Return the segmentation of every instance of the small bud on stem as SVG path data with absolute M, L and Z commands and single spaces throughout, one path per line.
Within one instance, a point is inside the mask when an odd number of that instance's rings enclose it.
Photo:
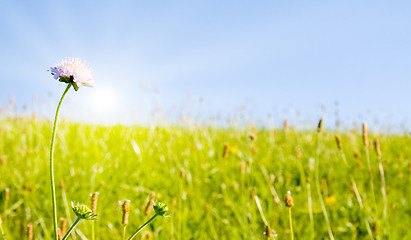
M 335 138 L 336 138 L 337 145 L 338 149 L 342 150 L 343 149 L 341 137 L 337 135 Z
M 378 139 L 375 139 L 374 142 L 375 151 L 376 151 L 378 157 L 381 157 L 381 154 L 380 143 Z
M 285 196 L 284 201 L 285 201 L 285 205 L 288 207 L 292 207 L 294 206 L 293 199 L 291 196 L 291 192 L 289 190 Z
M 153 190 L 150 195 L 149 201 L 146 207 L 145 211 L 145 215 L 149 215 L 150 214 L 152 210 L 155 197 L 155 193 Z
M 33 240 L 34 235 L 33 232 L 33 225 L 32 223 L 28 223 L 27 228 L 28 240 Z
M 125 200 L 122 207 L 123 215 L 122 220 L 122 224 L 123 226 L 127 226 L 128 224 L 128 220 L 130 208 L 130 200 Z
M 368 147 L 369 146 L 368 135 L 367 127 L 365 123 L 362 124 L 363 138 L 363 142 L 366 147 Z
M 319 133 L 322 131 L 323 125 L 323 121 L 322 117 L 319 121 L 318 125 L 317 130 Z
M 91 196 L 91 210 L 92 210 L 94 214 L 96 214 L 97 206 L 98 197 L 99 193 L 98 192 L 94 192 Z
M 223 154 L 223 158 L 227 158 L 228 156 L 229 150 L 229 146 L 227 142 L 224 146 Z

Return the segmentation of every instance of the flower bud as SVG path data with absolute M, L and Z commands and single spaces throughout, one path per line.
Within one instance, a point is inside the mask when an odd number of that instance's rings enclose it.
M 266 229 L 264 233 L 266 239 L 267 238 L 271 238 L 272 237 L 272 233 L 271 229 L 269 225 L 266 225 Z
M 363 137 L 363 141 L 364 145 L 368 147 L 369 146 L 368 135 L 367 127 L 365 123 L 362 124 Z
M 4 198 L 5 200 L 9 200 L 10 196 L 10 189 L 8 188 L 7 187 L 4 191 Z
M 155 204 L 154 202 L 154 209 L 156 214 L 161 216 L 166 217 L 170 215 L 170 213 L 166 204 L 160 202 L 156 202 Z
M 95 215 L 96 213 L 97 205 L 98 197 L 99 193 L 98 192 L 94 192 L 91 196 L 91 210 L 92 210 Z
M 73 202 L 72 201 L 72 208 L 77 217 L 81 219 L 90 220 L 97 220 L 96 216 L 90 208 L 83 204 L 79 204 L 79 202 L 75 207 Z
M 342 150 L 343 149 L 341 137 L 337 135 L 336 137 L 335 135 L 335 137 L 337 144 L 338 149 Z
M 223 153 L 223 158 L 227 158 L 228 156 L 229 151 L 229 147 L 228 143 L 225 143 Z
M 257 134 L 253 133 L 249 135 L 250 140 L 255 140 L 257 136 L 255 135 Z
M 378 157 L 381 157 L 381 154 L 380 143 L 378 139 L 375 139 L 374 142 L 375 151 L 376 151 Z
M 319 121 L 317 129 L 318 132 L 321 132 L 323 127 L 323 120 L 322 117 Z
M 27 228 L 27 236 L 28 240 L 33 240 L 34 235 L 33 232 L 33 225 L 32 223 L 28 223 Z
M 285 196 L 284 201 L 285 201 L 285 205 L 288 207 L 292 207 L 294 206 L 293 199 L 291 196 L 291 192 L 289 190 Z
M 130 200 L 125 200 L 122 206 L 123 215 L 122 220 L 122 224 L 123 226 L 127 226 L 128 224 L 128 220 L 130 208 Z

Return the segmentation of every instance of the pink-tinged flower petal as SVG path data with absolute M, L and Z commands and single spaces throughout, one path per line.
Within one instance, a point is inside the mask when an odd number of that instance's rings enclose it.
M 61 78 L 59 77 L 63 77 L 68 78 L 73 77 L 73 82 L 75 82 L 79 87 L 79 85 L 90 86 L 94 83 L 94 80 L 92 74 L 90 70 L 82 60 L 78 58 L 77 59 L 73 58 L 69 58 L 65 60 L 64 60 L 59 64 L 50 68 L 50 71 L 56 81 L 57 80 Z

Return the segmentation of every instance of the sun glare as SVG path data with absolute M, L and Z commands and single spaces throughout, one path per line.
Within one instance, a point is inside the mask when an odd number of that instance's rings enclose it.
M 116 106 L 118 99 L 116 94 L 112 89 L 108 88 L 95 88 L 95 91 L 90 95 L 91 99 L 91 102 L 94 110 L 99 113 L 102 114 L 106 113 L 113 109 Z

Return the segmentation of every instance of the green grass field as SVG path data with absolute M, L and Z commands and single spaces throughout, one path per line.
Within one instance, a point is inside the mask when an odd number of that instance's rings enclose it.
M 160 127 L 154 128 L 142 127 L 85 125 L 63 121 L 58 125 L 55 159 L 56 182 L 64 181 L 57 187 L 58 217 L 73 221 L 74 215 L 69 205 L 71 201 L 84 203 L 90 206 L 90 193 L 99 192 L 97 211 L 99 219 L 96 223 L 96 239 L 122 239 L 122 219 L 121 202 L 129 198 L 131 210 L 127 230 L 128 236 L 153 214 L 145 215 L 145 211 L 151 192 L 155 191 L 155 198 L 168 205 L 173 214 L 168 218 L 158 218 L 135 239 L 192 239 L 264 239 L 267 224 L 272 230 L 272 239 L 291 239 L 288 210 L 284 203 L 284 195 L 290 190 L 295 204 L 292 210 L 294 239 L 330 239 L 321 201 L 328 216 L 330 228 L 335 239 L 370 239 L 374 238 L 387 239 L 411 239 L 411 209 L 410 205 L 411 161 L 411 138 L 405 135 L 369 135 L 370 146 L 364 147 L 361 130 L 340 133 L 324 130 L 319 134 L 315 128 L 311 131 L 295 131 L 291 129 L 259 130 L 251 128 L 247 130 L 207 128 Z M 34 224 L 34 239 L 52 239 L 52 218 L 49 176 L 49 153 L 52 122 L 30 118 L 3 118 L 0 122 L 0 208 L 2 223 L 7 239 L 27 239 L 27 224 Z M 91 239 L 91 221 L 82 221 L 75 235 L 75 239 Z M 375 137 L 380 140 L 382 157 L 378 157 L 372 144 Z M 342 137 L 343 151 L 338 150 L 335 138 L 336 134 Z M 384 173 L 385 181 L 386 203 L 384 199 L 381 169 Z M 368 167 L 367 150 L 370 158 L 371 172 Z M 9 198 L 5 193 L 5 189 L 9 189 Z M 253 140 L 249 136 L 253 134 L 257 137 Z M 375 201 L 372 192 L 373 186 Z

